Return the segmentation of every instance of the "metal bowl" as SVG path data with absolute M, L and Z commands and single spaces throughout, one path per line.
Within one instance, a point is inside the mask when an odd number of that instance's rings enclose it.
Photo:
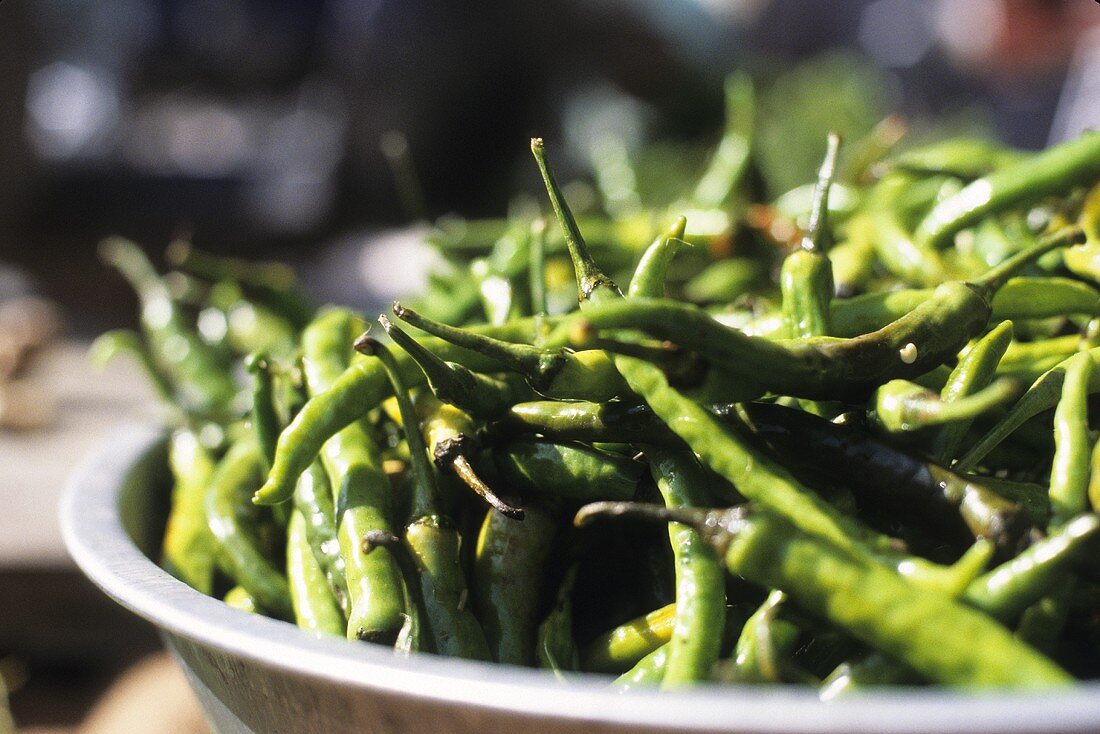
M 73 476 L 60 509 L 66 547 L 82 570 L 113 599 L 158 627 L 219 732 L 325 732 L 348 731 L 466 733 L 527 731 L 542 734 L 573 732 L 988 732 L 1083 732 L 1100 730 L 1100 684 L 1088 684 L 1059 693 L 956 693 L 930 689 L 890 689 L 823 705 L 812 691 L 787 687 L 705 687 L 681 693 L 637 692 L 624 695 L 609 691 L 606 678 L 583 675 L 565 685 L 538 671 L 420 655 L 401 660 L 385 647 L 310 636 L 293 625 L 241 612 L 189 588 L 160 569 L 154 561 L 164 523 L 168 482 L 163 431 L 149 426 L 122 426 Z

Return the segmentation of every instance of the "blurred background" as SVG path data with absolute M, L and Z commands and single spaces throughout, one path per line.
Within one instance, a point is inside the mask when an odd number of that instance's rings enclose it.
M 124 282 L 96 260 L 96 243 L 111 233 L 133 238 L 156 257 L 178 237 L 216 253 L 282 259 L 294 265 L 316 298 L 366 306 L 423 286 L 417 231 L 407 225 L 452 216 L 502 215 L 520 197 L 541 190 L 527 144 L 533 133 L 547 137 L 564 178 L 582 181 L 570 191 L 583 202 L 584 182 L 625 156 L 675 167 L 697 165 L 723 125 L 723 79 L 732 68 L 747 69 L 759 83 L 761 186 L 772 196 L 811 179 L 827 128 L 859 138 L 892 113 L 903 115 L 914 138 L 931 129 L 993 136 L 1020 148 L 1037 149 L 1100 124 L 1100 6 L 1092 0 L 488 0 L 476 4 L 435 0 L 9 0 L 0 4 L 0 340 L 0 664 L 16 721 L 28 728 L 65 730 L 79 723 L 117 673 L 156 646 L 156 638 L 82 582 L 62 550 L 54 518 L 56 499 L 75 462 L 120 418 L 141 414 L 149 400 L 138 377 L 117 366 L 105 376 L 91 374 L 84 357 L 88 340 L 101 330 L 136 322 L 136 302 Z

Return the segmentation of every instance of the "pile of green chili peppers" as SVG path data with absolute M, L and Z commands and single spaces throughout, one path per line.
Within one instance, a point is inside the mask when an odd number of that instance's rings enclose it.
M 168 251 L 173 272 L 161 276 L 135 245 L 118 239 L 103 243 L 102 256 L 132 282 L 140 298 L 142 331 L 107 333 L 93 348 L 98 361 L 128 350 L 145 366 L 166 407 L 173 486 L 162 561 L 177 578 L 240 609 L 291 621 L 312 634 L 342 636 L 417 652 L 544 668 L 565 685 L 581 672 L 611 675 L 615 688 L 675 688 L 704 682 L 785 683 L 815 687 L 826 700 L 872 686 L 937 684 L 963 688 L 1060 686 L 1100 675 L 1100 452 L 1091 397 L 1100 384 L 1100 133 L 1090 133 L 1034 154 L 966 138 L 913 147 L 877 128 L 866 141 L 825 140 L 819 177 L 769 203 L 753 184 L 752 83 L 732 77 L 726 130 L 694 189 L 667 205 L 571 211 L 539 138 L 531 142 L 553 215 L 441 223 L 430 239 L 442 256 L 427 293 L 371 321 L 342 307 L 311 308 L 286 267 L 214 257 L 178 243 Z M 621 175 L 607 201 L 640 201 Z

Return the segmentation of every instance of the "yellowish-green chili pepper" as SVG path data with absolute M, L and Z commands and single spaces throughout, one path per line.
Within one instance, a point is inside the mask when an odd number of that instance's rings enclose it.
M 581 649 L 581 668 L 587 671 L 621 674 L 658 648 L 663 646 L 671 640 L 676 623 L 676 604 L 672 603 L 620 625 L 589 642 Z
M 168 461 L 173 477 L 172 504 L 165 529 L 162 552 L 164 565 L 170 573 L 202 593 L 209 594 L 213 593 L 213 581 L 218 547 L 207 523 L 205 505 L 208 484 L 214 471 L 215 463 L 213 458 L 194 433 L 185 429 L 177 429 L 169 438 Z
M 343 636 L 346 629 L 346 621 L 335 596 L 309 542 L 306 529 L 307 521 L 299 511 L 295 510 L 291 514 L 287 532 L 286 549 L 286 565 L 290 597 L 294 612 L 294 618 L 299 627 L 315 634 Z
M 1059 526 L 1088 508 L 1088 490 L 1090 466 L 1090 444 L 1087 409 L 1087 401 L 1091 377 L 1096 365 L 1090 353 L 1086 350 L 1070 358 L 1067 363 L 1061 397 L 1055 410 L 1054 419 L 1055 450 L 1050 479 L 1051 525 Z

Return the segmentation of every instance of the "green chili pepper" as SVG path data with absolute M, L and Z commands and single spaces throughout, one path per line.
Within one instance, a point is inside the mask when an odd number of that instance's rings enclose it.
M 747 620 L 736 643 L 734 662 L 734 675 L 737 682 L 752 683 L 779 683 L 785 679 L 784 668 L 789 667 L 789 662 L 783 659 L 792 653 L 801 633 L 797 627 L 788 621 L 778 618 L 778 612 L 787 596 L 781 591 L 773 590 L 757 610 Z
M 356 421 L 324 443 L 321 458 L 332 484 L 338 540 L 344 562 L 349 595 L 348 636 L 365 640 L 392 643 L 404 621 L 400 574 L 392 555 L 384 548 L 366 554 L 362 541 L 366 533 L 375 529 L 391 532 L 393 501 L 388 479 L 382 470 L 380 452 L 364 423 Z M 352 358 L 352 341 L 362 330 L 362 321 L 346 310 L 332 309 L 320 314 L 303 332 L 303 365 L 307 386 L 313 396 L 331 391 Z
M 1022 391 L 1021 386 L 1013 379 L 1001 379 L 972 394 L 950 401 L 944 401 L 938 393 L 904 380 L 892 380 L 877 389 L 873 398 L 873 421 L 878 428 L 892 434 L 914 431 L 929 427 L 971 421 L 975 418 L 1018 396 Z
M 260 613 L 261 609 L 253 597 L 243 586 L 238 585 L 233 587 L 224 595 L 223 600 L 228 606 L 250 614 Z
M 491 509 L 487 514 L 477 539 L 471 588 L 475 613 L 483 628 L 493 660 L 497 662 L 524 665 L 533 665 L 541 586 L 547 560 L 557 528 L 550 516 L 534 504 L 527 504 L 523 523 L 518 523 Z
M 577 571 L 576 565 L 571 565 L 567 571 L 559 587 L 554 606 L 539 626 L 537 632 L 536 658 L 539 667 L 552 671 L 559 680 L 563 679 L 563 673 L 580 670 L 579 654 L 573 634 L 573 610 L 572 597 Z
M 948 403 L 964 400 L 987 387 L 991 382 L 1000 362 L 1010 345 L 1014 335 L 1012 321 L 1003 321 L 984 336 L 970 343 L 960 358 L 940 393 L 941 400 Z M 946 424 L 939 430 L 932 442 L 931 453 L 940 461 L 949 461 L 954 458 L 972 423 L 972 419 L 963 419 Z
M 1019 152 L 980 139 L 964 138 L 953 138 L 903 152 L 889 161 L 894 169 L 922 175 L 942 174 L 965 179 L 974 179 L 988 174 L 999 168 L 1022 160 L 1025 156 Z
M 286 563 L 290 597 L 294 612 L 294 617 L 299 627 L 316 634 L 342 636 L 346 628 L 346 621 L 323 570 L 315 557 L 307 535 L 307 521 L 300 512 L 294 511 L 291 515 L 287 533 L 286 548 L 287 558 Z
M 1100 134 L 1087 132 L 1077 138 L 1053 147 L 989 174 L 972 182 L 956 195 L 936 205 L 919 224 L 914 234 L 915 240 L 932 247 L 941 247 L 949 243 L 951 237 L 959 231 L 975 224 L 987 215 L 1013 207 L 1024 206 L 1052 194 L 1066 191 L 1078 184 L 1090 184 L 1100 178 Z
M 628 499 L 633 497 L 644 472 L 644 466 L 630 459 L 582 445 L 539 440 L 510 441 L 493 450 L 494 464 L 508 485 L 533 493 L 548 500 L 563 499 L 590 501 L 597 499 Z
M 676 623 L 676 605 L 673 603 L 629 621 L 590 641 L 581 651 L 581 668 L 587 671 L 621 674 L 658 648 L 664 646 L 671 640 Z
M 305 520 L 305 534 L 312 551 L 328 582 L 331 590 L 346 615 L 349 610 L 348 589 L 345 560 L 341 553 L 336 521 L 332 487 L 322 462 L 318 459 L 314 461 L 298 480 L 293 499 L 294 508 Z

